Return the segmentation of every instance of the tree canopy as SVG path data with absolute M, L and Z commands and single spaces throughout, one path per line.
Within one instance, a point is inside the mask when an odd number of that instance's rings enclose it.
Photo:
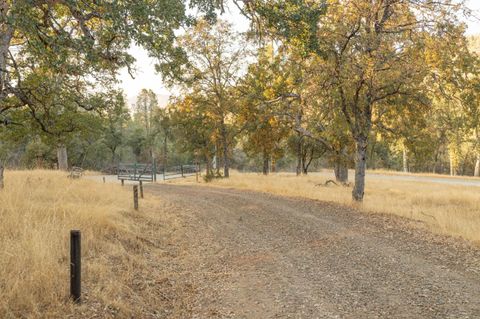
M 6 159 L 18 165 L 43 165 L 56 159 L 63 169 L 71 162 L 108 169 L 120 161 L 159 161 L 164 165 L 192 161 L 206 161 L 209 178 L 229 176 L 230 168 L 257 170 L 267 174 L 278 169 L 295 171 L 299 176 L 322 165 L 333 168 L 337 181 L 349 186 L 348 169 L 355 168 L 352 197 L 356 202 L 364 199 L 366 167 L 443 173 L 480 175 L 480 94 L 478 37 L 467 37 L 460 15 L 470 12 L 463 2 L 447 0 L 323 0 L 233 1 L 243 15 L 250 19 L 252 29 L 241 35 L 222 13 L 228 4 L 221 1 L 15 1 L 2 1 L 0 13 L 0 126 L 2 162 Z M 141 91 L 134 106 L 128 106 L 124 94 L 117 86 L 118 70 L 125 68 L 134 74 L 134 57 L 127 52 L 132 44 L 143 47 L 156 62 L 155 69 L 163 75 L 164 82 L 173 93 L 167 107 L 161 107 L 154 90 Z

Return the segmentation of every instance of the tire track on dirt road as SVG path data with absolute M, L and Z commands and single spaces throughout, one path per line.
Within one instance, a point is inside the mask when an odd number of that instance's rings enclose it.
M 434 235 L 408 226 L 409 222 L 399 218 L 361 213 L 347 207 L 310 200 L 281 197 L 261 193 L 217 188 L 165 184 L 147 186 L 148 191 L 173 205 L 188 227 L 186 231 L 195 256 L 191 256 L 189 268 L 198 290 L 192 316 L 196 318 L 461 318 L 480 318 L 480 249 L 463 241 Z

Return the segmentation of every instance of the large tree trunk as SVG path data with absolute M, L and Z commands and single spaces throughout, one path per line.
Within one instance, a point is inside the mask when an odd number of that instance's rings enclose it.
M 377 140 L 375 136 L 371 145 L 371 149 L 369 158 L 370 164 L 371 162 L 372 169 L 376 169 L 375 156 L 375 149 L 377 142 Z
M 268 175 L 269 171 L 269 156 L 265 151 L 263 154 L 263 175 Z
M 167 154 L 168 150 L 167 141 L 167 136 L 165 135 L 163 143 L 163 168 L 166 169 L 167 165 Z
M 309 168 L 313 160 L 314 153 L 314 149 L 312 147 L 309 154 L 305 154 L 305 156 L 303 156 L 302 160 L 303 174 L 307 175 L 308 173 Z M 308 156 L 308 161 L 307 159 Z
M 454 176 L 458 175 L 459 171 L 460 158 L 461 154 L 460 148 L 461 144 L 459 135 L 458 132 L 454 140 L 449 143 L 448 151 L 449 153 L 450 175 Z
M 449 158 L 450 174 L 452 176 L 456 176 L 456 168 L 455 161 L 452 154 L 451 156 L 450 154 Z
M 408 156 L 406 147 L 404 145 L 403 150 L 403 154 L 402 158 L 403 166 L 403 171 L 404 173 L 408 173 L 409 172 L 408 165 Z
M 8 1 L 0 1 L 0 29 L 2 32 L 0 35 L 0 102 L 6 97 L 5 89 L 8 81 L 7 64 L 7 60 L 9 55 L 10 43 L 14 32 L 13 28 L 10 23 L 7 22 L 7 16 L 10 6 Z
M 221 131 L 223 147 L 223 151 L 224 171 L 224 177 L 227 178 L 229 177 L 229 167 L 228 148 L 228 142 L 226 126 L 223 119 L 222 120 Z
M 117 147 L 113 147 L 110 149 L 112 157 L 111 158 L 111 166 L 114 167 L 115 165 L 116 155 L 116 151 Z
M 224 168 L 224 177 L 227 178 L 229 177 L 229 164 L 228 151 L 228 147 L 229 146 L 225 145 L 223 147 Z
M 208 154 L 208 152 L 205 153 L 206 165 L 206 178 L 207 180 L 213 176 L 212 163 Z
M 301 175 L 302 171 L 302 167 L 303 165 L 302 160 L 303 156 L 302 151 L 302 137 L 299 133 L 298 137 L 297 146 L 297 161 L 296 174 L 297 176 Z
M 432 172 L 434 174 L 438 173 L 437 172 L 437 166 L 439 153 L 438 148 L 435 152 L 434 159 L 432 160 L 434 160 Z
M 342 160 L 338 160 L 334 165 L 334 171 L 336 182 L 342 183 L 347 183 L 348 181 L 348 167 L 346 162 Z
M 474 172 L 474 176 L 476 177 L 480 177 L 480 154 L 477 155 L 477 156 Z
M 68 170 L 68 160 L 67 149 L 65 145 L 63 144 L 59 144 L 57 148 L 57 153 L 58 169 L 60 170 L 64 170 L 64 171 Z
M 348 182 L 348 151 L 347 146 L 343 146 L 340 152 L 336 152 L 336 154 L 334 166 L 334 172 L 336 180 L 336 182 L 342 183 L 343 184 Z
M 2 163 L 0 163 L 0 190 L 4 188 L 4 167 Z
M 356 145 L 355 168 L 355 184 L 352 192 L 352 196 L 353 200 L 359 202 L 363 201 L 365 186 L 366 161 L 367 157 L 367 147 L 368 143 L 366 137 L 359 137 L 356 141 Z

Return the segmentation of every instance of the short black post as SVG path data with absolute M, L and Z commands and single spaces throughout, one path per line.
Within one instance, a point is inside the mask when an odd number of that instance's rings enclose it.
M 124 179 L 121 179 L 121 185 L 124 186 Z
M 139 205 L 138 204 L 138 185 L 134 185 L 133 188 L 133 192 L 134 208 L 136 210 L 138 210 Z
M 181 176 L 184 177 L 184 174 L 183 165 L 180 165 L 181 171 Z
M 104 176 L 103 179 L 103 183 L 107 182 L 106 181 Z
M 71 230 L 70 235 L 70 293 L 71 297 L 75 303 L 80 303 L 81 299 L 81 234 L 79 230 Z
M 162 170 L 163 172 L 163 179 L 165 182 L 166 179 L 166 175 L 165 177 L 166 172 L 166 168 L 164 165 Z
M 143 186 L 143 181 L 140 180 L 139 182 L 140 192 L 140 196 L 143 200 L 144 197 Z

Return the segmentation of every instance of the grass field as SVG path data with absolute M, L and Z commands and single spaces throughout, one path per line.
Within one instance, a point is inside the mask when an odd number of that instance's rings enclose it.
M 371 180 L 366 183 L 365 199 L 363 204 L 354 206 L 365 212 L 386 213 L 406 217 L 419 222 L 434 232 L 463 238 L 480 243 L 480 213 L 479 188 L 474 187 L 405 181 Z M 324 186 L 327 177 L 319 176 L 302 176 L 298 177 L 293 174 L 281 173 L 265 176 L 253 173 L 243 173 L 233 172 L 231 178 L 212 181 L 211 185 L 222 187 L 228 187 L 266 192 L 287 196 L 296 196 L 325 201 L 329 201 L 346 205 L 353 205 L 351 199 L 351 187 L 335 186 Z
M 367 175 L 368 173 L 375 174 L 387 175 L 406 176 L 412 176 L 427 177 L 447 179 L 473 180 L 479 180 L 479 177 L 460 175 L 456 175 L 454 176 L 445 174 L 423 173 L 407 173 L 400 171 L 389 170 L 383 169 L 374 169 L 370 170 L 367 170 Z M 354 171 L 354 170 L 350 170 L 349 174 L 353 177 Z
M 0 318 L 66 318 L 73 314 L 77 317 L 86 317 L 83 311 L 93 312 L 100 308 L 101 313 L 120 314 L 127 317 L 135 316 L 135 306 L 129 309 L 125 306 L 121 296 L 128 292 L 128 287 L 133 275 L 132 269 L 145 269 L 144 258 L 136 258 L 136 254 L 143 253 L 134 247 L 141 246 L 138 229 L 131 219 L 136 214 L 132 210 L 131 188 L 110 184 L 103 184 L 85 179 L 73 180 L 67 178 L 67 173 L 51 171 L 6 171 L 5 189 L 0 191 L 0 302 Z M 82 231 L 83 296 L 86 301 L 83 305 L 74 307 L 69 300 L 69 234 L 71 229 L 78 229 Z M 147 201 L 142 201 L 142 206 L 154 204 Z M 140 309 L 143 303 L 137 302 Z

